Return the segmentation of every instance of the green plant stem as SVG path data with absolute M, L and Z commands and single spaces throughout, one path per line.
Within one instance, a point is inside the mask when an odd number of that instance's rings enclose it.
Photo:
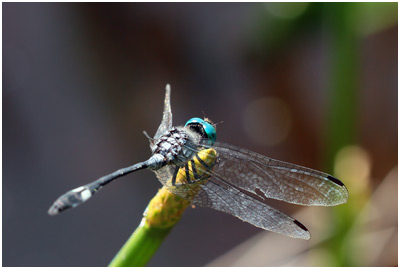
M 357 119 L 357 107 L 359 67 L 358 64 L 360 57 L 359 52 L 359 41 L 356 34 L 355 25 L 357 3 L 330 3 L 326 6 L 327 12 L 327 18 L 331 36 L 330 42 L 331 46 L 331 75 L 329 85 L 330 89 L 329 94 L 329 98 L 330 102 L 329 106 L 328 131 L 328 140 L 327 163 L 331 166 L 328 170 L 332 172 L 333 168 L 334 159 L 338 151 L 345 146 L 351 145 L 356 141 Z
M 111 267 L 117 267 L 140 266 L 145 266 L 159 247 L 172 228 L 162 229 L 153 228 L 146 225 L 139 225 L 139 226 L 114 258 L 109 265 Z
M 327 170 L 334 174 L 333 167 L 336 154 L 344 147 L 355 143 L 357 135 L 357 111 L 358 105 L 357 100 L 359 87 L 358 83 L 359 77 L 359 41 L 355 28 L 356 24 L 357 4 L 353 3 L 330 3 L 326 5 L 327 20 L 331 35 L 331 75 L 329 83 L 329 112 L 327 130 L 327 143 L 328 147 L 326 157 Z M 345 244 L 348 232 L 354 221 L 354 216 L 352 216 L 351 203 L 333 209 L 332 224 L 334 228 L 334 235 L 326 244 L 327 250 L 333 255 L 332 260 L 334 263 L 330 266 L 355 266 L 351 261 L 351 255 L 347 244 Z M 342 178 L 345 184 L 349 186 L 348 182 Z M 353 194 L 349 188 L 350 196 Z
M 144 213 L 144 216 L 140 224 L 108 266 L 113 267 L 128 267 L 145 266 L 157 250 L 165 238 L 179 220 L 186 208 L 190 205 L 190 201 L 184 199 L 176 195 L 171 193 L 163 186 L 158 192 L 154 198 L 150 202 Z

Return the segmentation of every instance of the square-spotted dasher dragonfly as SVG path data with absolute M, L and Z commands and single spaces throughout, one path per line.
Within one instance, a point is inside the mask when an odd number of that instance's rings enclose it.
M 333 206 L 348 202 L 348 192 L 344 184 L 339 180 L 328 174 L 293 164 L 272 159 L 248 150 L 226 144 L 216 142 L 216 127 L 209 119 L 192 118 L 183 126 L 173 128 L 170 100 L 170 86 L 167 84 L 162 121 L 154 137 L 149 139 L 152 156 L 147 160 L 129 167 L 120 169 L 93 182 L 69 191 L 56 200 L 48 212 L 51 216 L 85 202 L 107 184 L 118 178 L 135 171 L 146 168 L 154 171 L 162 184 L 171 192 L 190 201 L 193 205 L 208 207 L 233 215 L 260 228 L 296 238 L 309 239 L 310 234 L 306 227 L 296 220 L 273 208 L 266 203 L 265 198 L 270 198 L 294 204 L 310 206 Z

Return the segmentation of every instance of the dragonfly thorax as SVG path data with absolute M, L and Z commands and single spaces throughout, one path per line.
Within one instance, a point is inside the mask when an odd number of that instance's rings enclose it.
M 190 159 L 191 159 L 196 150 L 198 144 L 201 140 L 201 136 L 192 131 L 182 127 L 173 127 L 158 139 L 153 150 L 153 155 L 159 155 L 163 156 L 165 164 L 172 162 L 179 166 L 183 166 Z

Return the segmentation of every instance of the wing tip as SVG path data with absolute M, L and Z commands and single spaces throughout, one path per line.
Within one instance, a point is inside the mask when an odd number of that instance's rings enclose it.
M 340 186 L 344 186 L 344 183 L 343 183 L 338 179 L 330 175 L 328 175 L 327 178 L 329 180 Z
M 306 240 L 309 240 L 311 237 L 309 230 L 301 223 L 297 220 L 295 219 L 293 220 L 294 224 L 295 224 L 303 230 L 303 234 L 302 232 L 301 236 L 297 237 L 298 238 Z
M 341 199 L 336 202 L 335 204 L 331 204 L 334 205 L 338 205 L 342 204 L 347 203 L 349 196 L 348 190 L 347 189 L 343 182 L 336 178 L 330 175 L 329 174 L 326 178 L 330 181 L 334 183 L 335 184 L 340 187 L 340 192 L 342 195 Z

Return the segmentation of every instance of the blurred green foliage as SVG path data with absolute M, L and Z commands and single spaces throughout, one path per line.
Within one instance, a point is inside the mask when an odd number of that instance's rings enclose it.
M 363 37 L 373 34 L 397 23 L 398 18 L 398 3 L 361 3 L 264 3 L 266 9 L 258 12 L 269 12 L 268 16 L 257 16 L 263 20 L 256 22 L 257 33 L 263 33 L 260 38 L 256 38 L 253 49 L 256 55 L 261 57 L 261 62 L 270 57 L 277 57 L 292 45 L 291 41 L 306 33 L 323 29 L 327 33 L 329 62 L 328 79 L 325 84 L 328 94 L 325 125 L 324 160 L 325 171 L 333 173 L 334 161 L 336 156 L 340 150 L 347 146 L 359 143 L 359 120 L 360 78 L 361 42 Z M 363 193 L 352 189 L 353 184 L 341 178 L 348 187 L 350 196 L 348 204 L 333 209 L 331 219 L 332 237 L 319 246 L 332 256 L 326 262 L 325 266 L 366 266 L 362 254 L 354 255 L 353 235 L 349 232 L 353 227 L 358 214 L 367 203 L 370 197 L 370 188 L 366 188 Z

